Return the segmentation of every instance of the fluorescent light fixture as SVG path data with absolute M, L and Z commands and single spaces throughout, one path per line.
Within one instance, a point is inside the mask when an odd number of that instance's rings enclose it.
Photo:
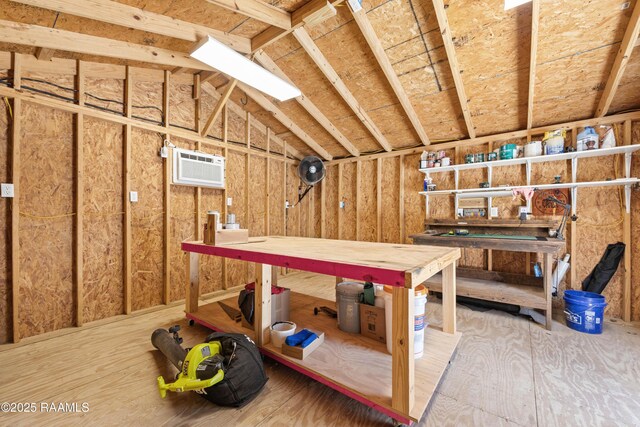
M 521 5 L 533 1 L 531 0 L 505 0 L 504 10 L 508 10 Z
M 197 46 L 190 56 L 221 72 L 277 99 L 283 101 L 300 96 L 301 92 L 299 89 L 261 67 L 244 56 L 220 42 L 210 36 L 206 36 Z

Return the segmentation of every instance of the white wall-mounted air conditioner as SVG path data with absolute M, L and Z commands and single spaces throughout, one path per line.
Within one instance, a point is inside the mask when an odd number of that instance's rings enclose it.
M 212 155 L 194 151 L 175 148 L 173 150 L 173 184 L 180 185 L 200 187 L 221 188 L 225 188 L 225 158 L 220 156 Z

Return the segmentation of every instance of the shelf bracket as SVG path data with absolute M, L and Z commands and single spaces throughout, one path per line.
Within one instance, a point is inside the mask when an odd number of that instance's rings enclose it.
M 573 187 L 572 189 L 571 187 L 571 196 L 572 198 L 571 203 L 571 207 L 572 215 L 576 215 L 577 205 L 577 187 Z
M 630 178 L 631 166 L 631 158 L 632 154 L 631 152 L 627 152 L 626 154 L 625 152 L 625 174 L 626 178 Z
M 492 187 L 492 167 L 491 165 L 487 165 L 487 182 L 489 183 L 489 187 Z
M 455 169 L 454 172 L 454 176 L 455 190 L 458 190 L 459 188 L 459 170 Z
M 530 160 L 527 160 L 525 164 L 526 166 L 526 181 L 527 185 L 531 185 L 531 173 L 532 165 Z
M 571 159 L 571 167 L 572 179 L 572 183 L 576 183 L 577 181 L 577 173 L 578 163 L 578 159 L 579 158 L 575 157 Z
M 625 185 L 625 205 L 626 213 L 629 214 L 630 214 L 631 202 L 631 185 Z

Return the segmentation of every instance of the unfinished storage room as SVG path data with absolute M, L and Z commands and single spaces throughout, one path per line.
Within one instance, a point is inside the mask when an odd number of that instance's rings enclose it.
M 200 426 L 640 426 L 640 50 L 640 1 L 597 0 L 0 0 L 0 379 L 0 425 L 23 426 Z

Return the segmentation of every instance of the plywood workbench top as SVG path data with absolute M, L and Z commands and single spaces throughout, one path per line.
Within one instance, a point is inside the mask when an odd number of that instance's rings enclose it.
M 271 236 L 250 238 L 248 243 L 219 246 L 206 245 L 201 242 L 183 242 L 182 247 L 183 251 L 219 256 L 253 262 L 298 269 L 345 278 L 370 281 L 395 286 L 414 287 L 460 257 L 460 250 L 456 248 L 351 241 L 295 237 Z

